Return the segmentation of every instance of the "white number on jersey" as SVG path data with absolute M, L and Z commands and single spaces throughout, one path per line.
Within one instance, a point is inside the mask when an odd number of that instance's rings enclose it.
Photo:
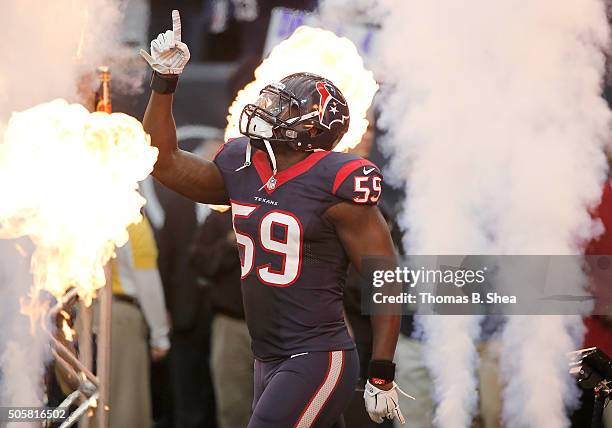
M 290 213 L 278 210 L 273 210 L 264 215 L 259 224 L 259 241 L 264 251 L 276 254 L 282 257 L 282 266 L 280 270 L 273 270 L 270 263 L 257 267 L 257 276 L 265 285 L 284 287 L 291 285 L 296 281 L 300 274 L 303 233 L 303 228 L 297 217 Z M 235 225 L 235 218 L 248 218 L 259 206 L 232 201 L 232 218 L 238 244 L 243 250 L 243 257 L 241 257 L 241 278 L 243 279 L 250 274 L 253 268 L 256 248 L 252 237 L 239 231 Z M 273 233 L 275 226 L 284 229 L 284 240 L 274 239 Z

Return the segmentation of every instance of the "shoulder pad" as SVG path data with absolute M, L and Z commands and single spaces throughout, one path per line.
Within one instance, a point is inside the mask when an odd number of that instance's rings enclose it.
M 245 158 L 246 148 L 249 141 L 247 137 L 239 137 L 234 139 L 230 139 L 219 147 L 213 159 L 213 161 L 221 171 L 228 170 L 235 170 L 244 164 Z

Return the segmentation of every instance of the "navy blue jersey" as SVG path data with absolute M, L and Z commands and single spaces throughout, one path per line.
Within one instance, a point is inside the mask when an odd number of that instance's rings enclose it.
M 242 289 L 246 319 L 253 342 L 254 355 L 261 360 L 269 360 L 306 352 L 353 349 L 354 344 L 347 331 L 343 317 L 343 290 L 349 261 L 332 223 L 324 217 L 325 210 L 343 200 L 359 204 L 376 204 L 381 194 L 382 175 L 374 164 L 355 155 L 323 151 L 312 153 L 304 160 L 276 174 L 276 181 L 265 186 L 272 173 L 267 154 L 259 150 L 253 150 L 252 166 L 235 171 L 243 165 L 248 138 L 239 138 L 223 145 L 214 161 L 222 174 L 226 190 L 231 202 L 233 222 L 241 259 Z

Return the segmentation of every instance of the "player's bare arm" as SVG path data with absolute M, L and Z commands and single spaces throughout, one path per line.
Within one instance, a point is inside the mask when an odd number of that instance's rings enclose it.
M 180 75 L 190 56 L 187 46 L 181 42 L 181 25 L 178 11 L 172 11 L 173 29 L 159 35 L 151 44 L 151 54 L 141 50 L 141 54 L 154 70 L 151 96 L 144 117 L 143 124 L 145 131 L 151 135 L 151 144 L 159 149 L 159 156 L 154 168 L 153 175 L 166 186 L 197 202 L 220 204 L 227 203 L 227 197 L 222 177 L 215 164 L 178 148 L 175 121 L 172 113 L 173 95 Z
M 393 244 L 387 224 L 377 207 L 366 205 L 358 205 L 344 202 L 335 205 L 327 210 L 326 215 L 334 224 L 336 231 L 351 262 L 360 273 L 362 271 L 361 261 L 364 257 L 373 256 L 381 256 L 394 260 L 396 256 Z M 398 339 L 401 319 L 399 315 L 372 315 L 373 342 L 372 359 L 393 361 L 396 344 Z
M 393 380 L 395 373 L 395 366 L 393 359 L 400 329 L 401 315 L 389 314 L 387 315 L 372 315 L 371 320 L 373 339 L 372 359 L 369 364 L 368 373 L 368 379 L 365 386 L 364 397 L 366 409 L 371 419 L 377 423 L 382 423 L 385 418 L 392 418 L 396 417 L 402 425 L 405 421 L 399 406 L 397 391 L 407 395 L 399 389 Z M 346 201 L 335 205 L 327 210 L 326 215 L 333 223 L 337 234 L 351 262 L 359 273 L 363 273 L 362 262 L 364 257 L 380 256 L 383 260 L 388 259 L 389 269 L 396 265 L 396 254 L 387 224 L 377 207 L 372 205 L 357 205 Z
M 178 148 L 175 123 L 172 113 L 173 94 L 160 94 L 153 91 L 150 98 L 144 117 L 143 124 L 145 131 L 150 134 L 152 144 L 159 149 L 159 155 L 152 174 L 162 183 L 168 187 L 197 202 L 219 204 L 227 203 L 227 198 L 222 177 L 218 169 L 214 163 Z

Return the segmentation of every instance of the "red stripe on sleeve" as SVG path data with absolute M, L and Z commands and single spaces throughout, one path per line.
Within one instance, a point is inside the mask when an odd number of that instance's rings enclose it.
M 336 174 L 336 175 L 331 193 L 335 195 L 338 189 L 350 174 L 358 168 L 365 166 L 372 166 L 377 168 L 373 163 L 368 160 L 364 159 L 357 159 L 349 162 L 342 166 Z

